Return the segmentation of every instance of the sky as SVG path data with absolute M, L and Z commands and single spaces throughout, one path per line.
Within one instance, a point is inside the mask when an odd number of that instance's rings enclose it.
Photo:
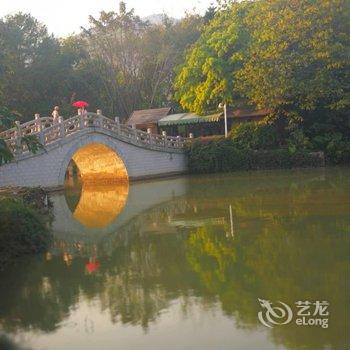
M 42 22 L 47 25 L 49 32 L 53 32 L 57 36 L 66 36 L 70 34 L 79 32 L 80 26 L 88 26 L 88 16 L 92 15 L 96 18 L 101 10 L 108 11 L 113 10 L 117 11 L 119 7 L 119 0 L 58 0 L 54 1 L 50 0 L 0 0 L 0 17 L 18 12 L 29 13 Z M 215 3 L 215 0 L 125 0 L 128 10 L 134 8 L 137 15 L 144 17 L 153 14 L 164 13 L 175 18 L 180 18 L 184 16 L 185 11 L 195 11 L 200 13 L 204 13 L 211 3 Z

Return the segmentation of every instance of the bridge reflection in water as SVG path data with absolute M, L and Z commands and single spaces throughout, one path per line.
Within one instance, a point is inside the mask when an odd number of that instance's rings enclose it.
M 71 206 L 70 209 L 73 209 L 73 217 L 83 225 L 89 228 L 101 228 L 110 225 L 121 212 L 125 206 L 128 196 L 129 186 L 127 182 L 123 182 L 118 184 L 104 185 L 100 185 L 88 183 L 83 183 L 81 187 L 79 193 L 73 192 L 75 196 L 80 195 L 75 208 Z M 69 193 L 72 189 L 68 189 L 66 196 L 67 200 L 72 199 Z
M 174 178 L 155 181 L 147 181 L 134 183 L 130 185 L 126 182 L 107 185 L 100 185 L 95 183 L 83 182 L 78 178 L 67 178 L 65 191 L 56 193 L 50 196 L 53 206 L 54 215 L 53 228 L 56 238 L 72 242 L 83 239 L 93 243 L 105 236 L 119 232 L 121 227 L 130 222 L 140 214 L 156 206 L 170 202 L 186 193 L 188 184 L 187 178 Z

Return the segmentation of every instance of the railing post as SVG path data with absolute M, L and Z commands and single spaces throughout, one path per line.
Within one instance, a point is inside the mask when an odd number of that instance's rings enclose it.
M 82 112 L 79 116 L 79 127 L 81 130 L 84 129 L 84 115 Z
M 21 140 L 22 134 L 20 126 L 20 122 L 19 121 L 15 121 L 16 129 L 15 133 L 16 141 L 16 153 L 20 154 L 21 152 L 22 154 L 22 144 Z
M 148 143 L 151 144 L 152 142 L 152 136 L 151 133 L 152 135 L 151 128 L 147 128 L 148 139 Z
M 39 112 L 35 114 L 36 132 L 40 133 L 39 134 L 39 140 L 42 145 L 44 145 L 45 139 L 44 141 L 44 137 L 42 123 Z
M 167 144 L 167 136 L 166 131 L 162 131 L 162 135 L 164 140 L 164 145 L 166 148 Z
M 39 113 L 35 113 L 34 117 L 35 119 L 36 129 L 35 127 L 36 131 L 37 132 L 41 132 L 42 128 L 42 123 L 40 118 L 40 114 Z
M 96 111 L 98 123 L 97 124 L 99 125 L 96 125 L 102 128 L 103 126 L 102 114 L 102 110 L 101 109 L 97 109 Z
M 176 147 L 179 148 L 180 148 L 181 140 L 181 136 L 178 135 L 176 138 Z
M 58 121 L 59 125 L 60 131 L 59 131 L 61 139 L 62 138 L 66 137 L 65 136 L 65 129 L 63 121 L 63 117 L 61 116 L 60 115 Z
M 119 135 L 120 133 L 120 120 L 118 116 L 115 116 L 115 122 L 117 126 L 117 131 Z
M 136 126 L 137 125 L 133 124 L 131 126 L 133 130 L 133 135 L 135 140 L 137 141 L 138 137 L 137 136 L 137 131 Z
M 96 111 L 97 117 L 97 127 L 98 125 L 101 129 L 103 127 L 102 112 L 102 110 L 101 109 L 97 109 Z

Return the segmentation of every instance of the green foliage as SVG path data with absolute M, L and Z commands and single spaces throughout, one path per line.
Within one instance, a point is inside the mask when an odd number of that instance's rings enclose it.
M 243 59 L 247 45 L 249 41 L 249 34 L 246 30 L 243 19 L 251 6 L 251 2 L 245 1 L 241 3 L 233 3 L 231 7 L 217 12 L 213 19 L 208 23 L 199 39 L 186 57 L 185 63 L 179 67 L 179 71 L 175 81 L 176 96 L 183 108 L 187 109 L 200 114 L 217 108 L 218 104 L 223 101 L 232 104 L 237 97 L 237 87 L 233 73 L 242 67 Z
M 26 135 L 21 137 L 21 143 L 25 145 L 29 151 L 35 154 L 40 150 L 44 150 L 45 149 L 43 145 L 40 142 L 37 136 L 35 135 Z
M 331 110 L 341 110 L 350 106 L 350 28 L 349 24 L 350 16 L 350 6 L 348 0 L 318 0 L 314 1 L 304 0 L 293 1 L 283 0 L 273 0 L 271 1 L 257 1 L 246 18 L 245 23 L 251 35 L 251 40 L 247 57 L 243 67 L 237 74 L 240 90 L 252 102 L 261 107 L 266 107 L 274 109 L 281 108 L 287 111 L 292 109 L 301 111 L 303 116 L 307 116 L 304 111 L 325 108 Z
M 350 137 L 346 138 L 342 133 L 336 132 L 334 133 L 328 133 L 320 135 L 315 136 L 312 140 L 313 147 L 316 149 L 320 149 L 324 151 L 327 158 L 330 162 L 337 163 L 350 163 Z
M 244 123 L 235 124 L 232 128 L 230 133 L 230 137 L 238 149 L 250 149 L 254 150 L 259 149 L 270 149 L 278 147 L 278 136 L 275 124 L 263 123 L 250 122 Z
M 305 135 L 301 129 L 297 129 L 293 131 L 292 131 L 289 136 L 287 140 L 288 149 L 291 154 L 295 154 L 294 153 L 307 150 L 311 148 L 311 144 L 309 140 Z
M 100 86 L 98 97 L 105 109 L 114 115 L 118 115 L 122 117 L 128 116 L 134 109 L 157 107 L 167 104 L 172 95 L 172 86 L 173 70 L 175 66 L 182 62 L 182 53 L 190 45 L 197 40 L 202 19 L 198 16 L 189 16 L 177 23 L 173 23 L 165 18 L 163 24 L 153 25 L 144 21 L 134 14 L 133 10 L 127 11 L 125 4 L 121 3 L 119 12 L 101 12 L 99 19 L 90 16 L 90 26 L 82 32 L 82 39 L 88 53 L 88 58 L 83 61 L 89 75 L 93 74 L 96 84 Z
M 238 148 L 235 142 L 231 140 L 221 140 L 204 143 L 196 141 L 191 145 L 188 151 L 189 157 L 189 164 L 190 172 L 195 173 L 202 173 L 225 172 L 244 170 L 272 169 L 277 168 L 308 167 L 324 166 L 324 159 L 322 154 L 298 151 L 291 154 L 288 149 L 260 150 L 253 150 L 246 147 Z
M 1 53 L 0 58 L 0 91 L 0 105 L 5 105 L 11 110 L 16 110 L 23 116 L 21 120 L 28 120 L 33 118 L 34 113 L 38 112 L 45 116 L 49 114 L 53 105 L 63 105 L 69 103 L 72 91 L 70 87 L 74 76 L 73 69 L 75 62 L 75 57 L 68 52 L 63 50 L 61 43 L 47 32 L 47 28 L 29 14 L 18 14 L 7 16 L 0 20 L 0 49 Z
M 183 107 L 199 113 L 215 108 L 218 102 L 223 100 L 232 104 L 239 97 L 247 98 L 250 102 L 262 108 L 305 111 L 326 108 L 330 110 L 341 110 L 350 107 L 350 24 L 350 6 L 348 0 L 318 0 L 314 1 L 302 0 L 297 1 L 279 0 L 269 0 L 234 2 L 217 12 L 214 18 L 208 23 L 199 40 L 187 56 L 185 64 L 181 67 L 175 83 L 178 99 Z
M 44 146 L 41 144 L 37 136 L 35 135 L 25 135 L 21 137 L 21 144 L 25 146 L 28 150 L 30 152 L 34 154 L 35 154 L 40 150 L 45 150 Z M 14 155 L 11 150 L 3 139 L 0 138 L 0 166 L 13 160 L 14 159 Z
M 4 140 L 0 138 L 0 166 L 5 163 L 7 163 L 11 161 L 14 157 L 11 151 Z
M 267 149 L 286 144 L 292 154 L 308 149 L 323 150 L 333 162 L 345 161 L 348 157 L 348 141 L 350 133 L 349 115 L 350 103 L 350 3 L 346 0 L 299 0 L 295 1 L 281 0 L 261 1 L 226 2 L 216 12 L 214 17 L 204 28 L 200 38 L 187 55 L 185 63 L 180 67 L 175 83 L 176 95 L 183 107 L 198 113 L 208 112 L 216 109 L 219 102 L 224 101 L 233 107 L 247 102 L 259 108 L 269 109 L 275 117 L 271 122 L 278 132 L 248 124 L 235 127 L 231 134 L 239 148 L 258 149 Z
M 18 113 L 11 111 L 7 108 L 3 106 L 0 106 L 0 131 L 8 129 L 14 126 L 14 123 L 17 118 L 18 120 L 20 116 Z
M 8 198 L 0 199 L 0 210 L 1 214 L 0 219 L 0 258 L 2 263 L 7 262 L 11 259 L 24 255 L 42 252 L 47 248 L 51 240 L 51 237 L 48 229 L 39 213 L 19 200 Z
M 142 20 L 131 11 L 127 10 L 125 4 L 121 2 L 119 12 L 106 12 L 102 11 L 99 18 L 90 17 L 90 25 L 79 34 L 59 40 L 48 33 L 46 26 L 28 14 L 19 13 L 0 18 L 0 104 L 22 113 L 22 121 L 32 120 L 34 113 L 39 113 L 43 116 L 49 115 L 54 105 L 59 105 L 64 115 L 74 113 L 70 103 L 75 99 L 89 100 L 92 111 L 101 107 L 106 115 L 117 115 L 123 118 L 129 115 L 133 109 L 156 107 L 171 103 L 173 92 L 172 82 L 174 73 L 174 67 L 182 63 L 184 51 L 197 40 L 203 20 L 200 15 L 189 15 L 175 24 L 165 18 L 162 24 L 151 24 Z

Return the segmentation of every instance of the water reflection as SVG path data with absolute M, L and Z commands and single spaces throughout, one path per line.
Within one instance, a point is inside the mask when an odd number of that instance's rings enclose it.
M 9 334 L 43 331 L 50 339 L 52 348 L 59 348 L 59 341 L 53 334 L 65 334 L 76 314 L 83 314 L 87 303 L 95 306 L 88 311 L 92 314 L 95 342 L 110 348 L 125 341 L 137 348 L 133 340 L 140 337 L 137 331 L 140 327 L 146 331 L 142 337 L 142 348 L 155 349 L 156 340 L 152 336 L 152 325 L 169 327 L 164 314 L 170 312 L 176 334 L 183 334 L 185 327 L 190 327 L 185 336 L 175 344 L 168 333 L 155 333 L 166 342 L 169 349 L 177 349 L 176 344 L 193 349 L 231 349 L 235 347 L 253 349 L 252 342 L 264 331 L 268 337 L 258 340 L 259 349 L 348 349 L 350 342 L 347 317 L 350 311 L 350 234 L 350 169 L 333 170 L 324 173 L 319 171 L 262 173 L 215 177 L 188 178 L 185 194 L 160 202 L 151 199 L 152 192 L 156 198 L 160 185 L 169 188 L 183 188 L 183 179 L 144 184 L 134 193 L 132 187 L 126 208 L 125 218 L 115 232 L 109 232 L 98 241 L 81 238 L 69 242 L 57 234 L 55 245 L 49 255 L 20 263 L 4 272 L 1 277 L 0 296 L 0 325 Z M 330 327 L 326 329 L 311 327 L 301 327 L 291 324 L 269 330 L 259 324 L 256 313 L 260 310 L 258 298 L 283 301 L 292 304 L 299 300 L 328 300 L 330 304 Z M 210 323 L 210 337 L 214 344 L 207 340 L 205 327 L 196 325 L 193 329 L 185 320 L 194 321 L 196 316 L 209 321 L 213 312 L 216 320 Z M 114 331 L 110 336 L 113 341 L 106 343 L 107 324 L 112 324 Z M 117 331 L 121 324 L 131 330 L 122 336 Z M 75 341 L 84 342 L 84 335 L 73 331 Z M 108 323 L 99 319 L 105 312 L 108 316 Z M 150 207 L 144 204 L 147 200 L 157 204 Z M 65 261 L 65 253 L 70 255 L 69 262 Z M 246 336 L 238 336 L 243 329 Z M 105 325 L 98 332 L 99 324 Z
M 111 224 L 122 211 L 126 204 L 129 190 L 129 181 L 124 181 L 116 182 L 110 184 L 100 183 L 97 177 L 95 182 L 82 181 L 80 176 L 66 176 L 64 196 L 67 204 L 75 219 L 85 227 L 90 228 L 102 228 Z
M 128 182 L 110 185 L 84 184 L 82 186 L 79 194 L 80 198 L 74 210 L 73 215 L 75 219 L 85 226 L 91 228 L 100 228 L 105 227 L 112 223 L 121 212 L 125 205 L 127 200 L 129 187 Z

